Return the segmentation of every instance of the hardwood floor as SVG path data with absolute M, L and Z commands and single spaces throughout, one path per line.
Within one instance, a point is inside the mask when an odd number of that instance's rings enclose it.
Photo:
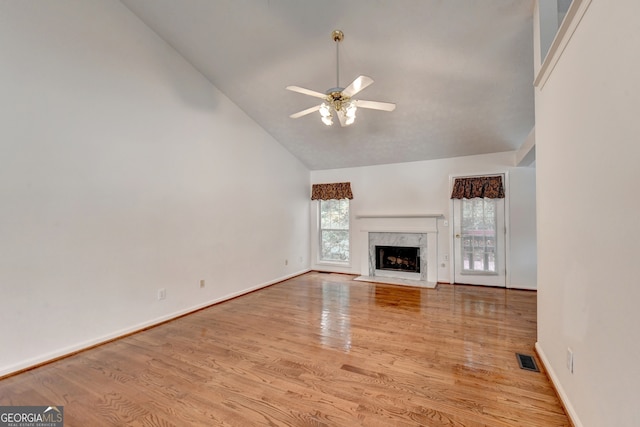
M 65 426 L 355 426 L 569 426 L 569 422 L 545 374 L 520 370 L 514 353 L 519 352 L 533 355 L 536 335 L 536 296 L 534 292 L 465 286 L 439 285 L 437 289 L 423 289 L 352 281 L 353 276 L 313 272 L 217 305 L 168 323 L 0 381 L 0 405 L 64 405 Z

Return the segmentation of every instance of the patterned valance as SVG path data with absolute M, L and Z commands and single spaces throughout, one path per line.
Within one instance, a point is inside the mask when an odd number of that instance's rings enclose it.
M 348 199 L 353 199 L 353 195 L 351 189 L 350 182 L 341 182 L 343 183 L 320 184 L 312 184 L 312 191 L 311 200 L 315 200 Z
M 502 180 L 502 176 L 484 176 L 480 177 L 456 178 L 454 182 L 451 199 L 494 198 L 504 198 L 505 196 Z

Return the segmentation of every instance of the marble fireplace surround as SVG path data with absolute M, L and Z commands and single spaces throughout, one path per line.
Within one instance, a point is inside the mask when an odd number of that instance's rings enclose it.
M 433 288 L 437 285 L 437 219 L 442 217 L 442 214 L 356 214 L 356 225 L 359 247 L 364 249 L 360 258 L 360 275 L 354 280 Z M 412 246 L 420 248 L 421 273 L 412 273 L 375 270 L 375 245 L 400 246 Z

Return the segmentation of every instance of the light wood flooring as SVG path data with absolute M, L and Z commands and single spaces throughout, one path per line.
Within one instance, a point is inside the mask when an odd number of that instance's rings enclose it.
M 533 355 L 536 336 L 536 292 L 443 284 L 432 290 L 352 281 L 354 276 L 312 272 L 206 309 L 162 325 L 0 381 L 0 405 L 64 405 L 65 426 L 411 426 L 570 426 L 569 422 L 546 375 L 520 369 L 514 353 L 519 352 Z

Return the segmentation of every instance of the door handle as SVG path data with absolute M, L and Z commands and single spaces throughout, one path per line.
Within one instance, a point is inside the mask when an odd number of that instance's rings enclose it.
M 461 235 L 460 234 L 456 234 L 455 237 L 457 238 L 461 238 Z

